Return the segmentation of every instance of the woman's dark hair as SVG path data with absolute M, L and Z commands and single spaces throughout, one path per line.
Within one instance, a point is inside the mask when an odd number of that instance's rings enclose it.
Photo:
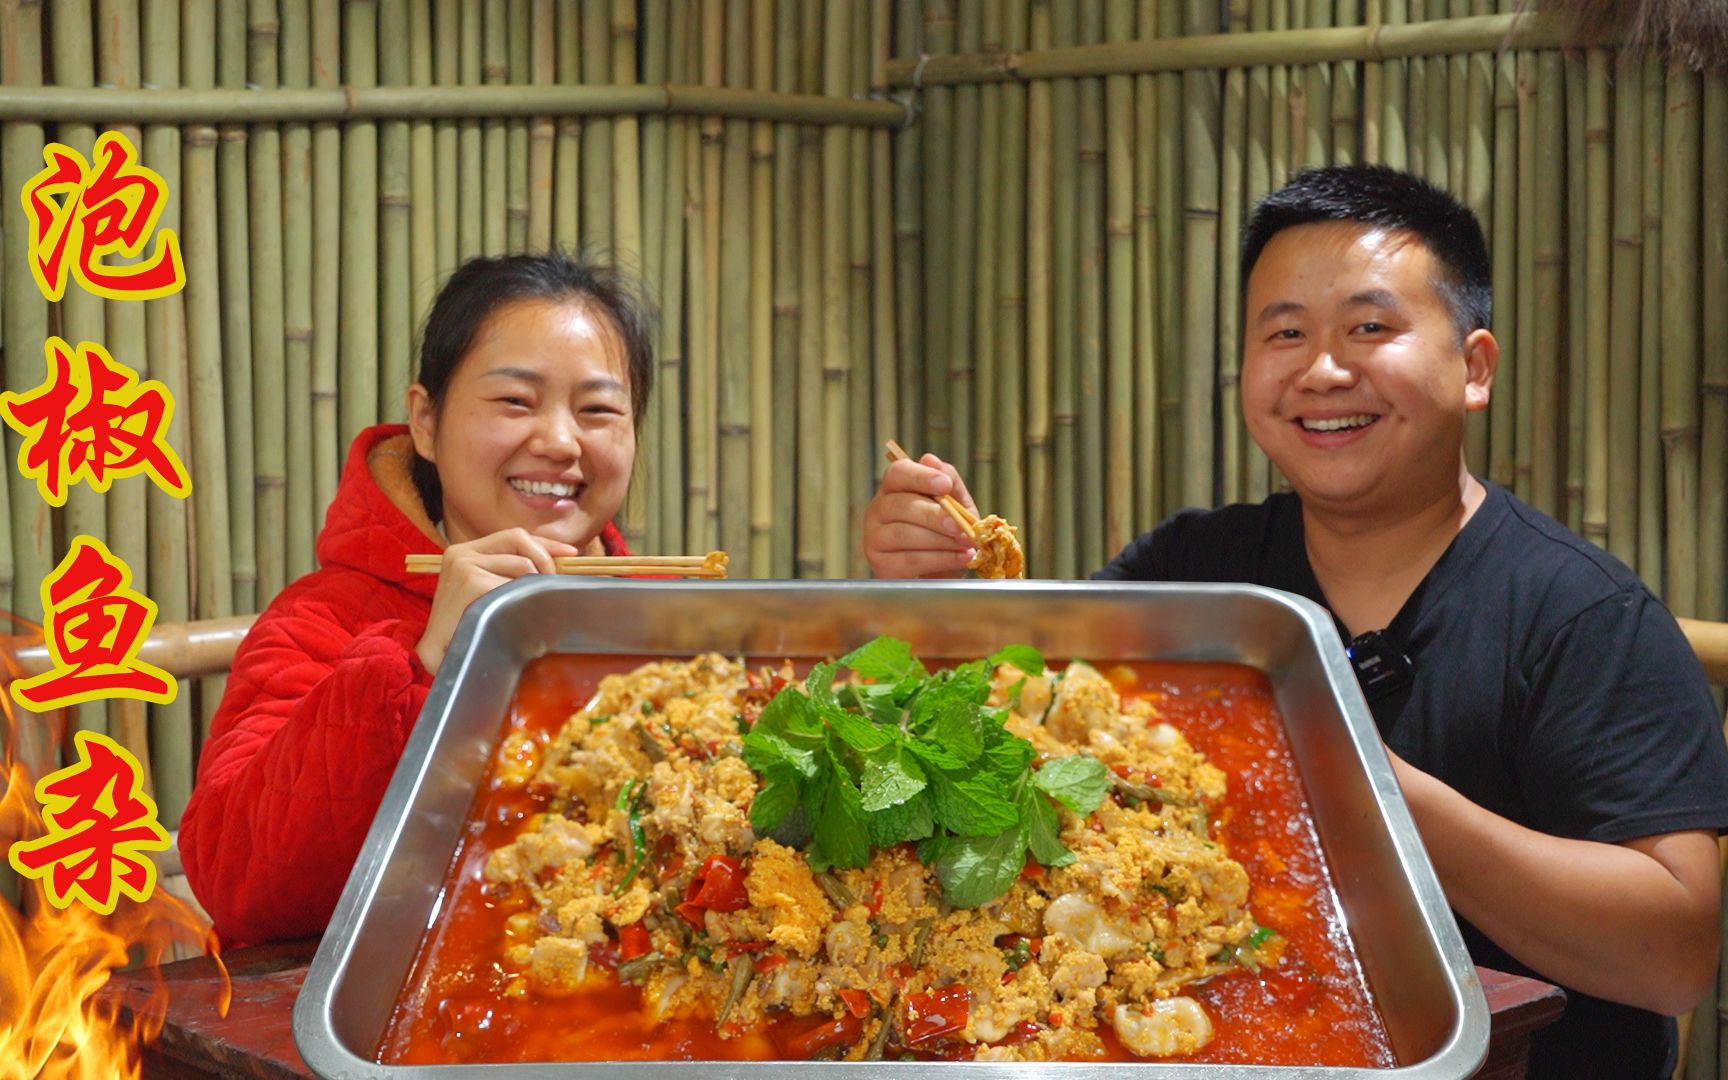
M 632 274 L 556 250 L 547 253 L 473 258 L 462 264 L 447 280 L 435 300 L 422 329 L 418 383 L 425 388 L 435 416 L 440 413 L 451 378 L 489 320 L 501 309 L 518 301 L 533 300 L 578 304 L 604 314 L 620 337 L 624 349 L 634 423 L 639 430 L 645 414 L 653 378 L 653 360 L 650 340 L 652 313 L 639 282 Z M 430 517 L 435 521 L 442 519 L 442 488 L 435 465 L 416 454 L 412 463 L 412 478 Z
M 1310 169 L 1297 174 L 1287 185 L 1261 199 L 1243 231 L 1240 279 L 1244 284 L 1270 238 L 1288 228 L 1317 222 L 1342 221 L 1408 232 L 1418 238 L 1439 263 L 1441 277 L 1432 284 L 1447 305 L 1460 340 L 1476 329 L 1489 327 L 1492 313 L 1491 265 L 1480 224 L 1470 210 L 1442 190 L 1414 176 L 1383 165 L 1357 164 Z

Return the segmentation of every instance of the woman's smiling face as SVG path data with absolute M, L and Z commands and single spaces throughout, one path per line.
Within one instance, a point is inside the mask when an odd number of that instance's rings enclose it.
M 513 527 L 580 547 L 590 543 L 621 508 L 634 464 L 636 441 L 627 363 L 623 340 L 606 314 L 583 302 L 528 299 L 502 305 L 486 321 L 450 379 L 441 408 L 435 408 L 423 386 L 410 387 L 408 404 L 411 430 L 418 453 L 436 467 L 443 493 L 443 524 L 450 543 L 460 543 Z
M 1443 270 L 1425 245 L 1407 233 L 1346 222 L 1324 222 L 1293 227 L 1277 233 L 1264 248 L 1248 280 L 1241 392 L 1245 420 L 1254 439 L 1308 502 L 1353 511 L 1390 509 L 1458 482 L 1464 414 L 1487 405 L 1498 350 L 1486 329 L 1460 337 L 1451 309 L 1435 284 Z

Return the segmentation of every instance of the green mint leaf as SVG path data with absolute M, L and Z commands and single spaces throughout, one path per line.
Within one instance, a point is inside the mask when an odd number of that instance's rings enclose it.
M 836 775 L 828 785 L 820 816 L 815 821 L 812 840 L 806 852 L 809 865 L 818 872 L 835 867 L 860 867 L 865 865 L 869 856 L 869 839 L 859 791 L 848 776 Z
M 831 728 L 845 744 L 863 753 L 869 753 L 883 749 L 896 739 L 898 734 L 896 729 L 880 725 L 846 710 L 836 703 L 830 706 L 820 708 L 821 714 Z
M 889 681 L 896 682 L 911 674 L 924 675 L 924 668 L 912 655 L 909 643 L 883 634 L 838 660 L 838 665 L 849 668 L 865 678 L 880 682 Z
M 877 812 L 902 803 L 915 796 L 926 788 L 926 779 L 915 758 L 902 748 L 896 747 L 887 753 L 870 757 L 866 762 L 862 779 L 862 809 L 868 813 Z
M 1032 744 L 1023 739 L 1002 733 L 1000 737 L 986 747 L 977 765 L 983 774 L 997 781 L 1004 790 L 1010 790 L 1021 778 L 1033 755 Z
M 920 759 L 937 769 L 958 771 L 966 768 L 965 763 L 936 743 L 918 737 L 908 741 L 906 745 Z
M 953 757 L 964 765 L 975 761 L 983 750 L 983 725 L 979 707 L 971 702 L 957 701 L 937 715 L 930 729 L 929 737 L 938 743 Z
M 1016 826 L 991 836 L 956 838 L 943 845 L 935 869 L 946 900 L 959 907 L 974 908 L 997 898 L 1010 888 L 1023 867 L 1027 841 L 1023 831 Z
M 834 702 L 833 682 L 838 666 L 833 662 L 823 662 L 813 666 L 806 679 L 806 688 L 809 700 L 819 705 Z
M 1100 805 L 1109 787 L 1105 766 L 1095 758 L 1084 755 L 1073 755 L 1048 761 L 1033 774 L 1033 784 L 1077 814 L 1084 815 L 1091 813 Z
M 802 848 L 811 839 L 811 830 L 810 819 L 802 803 L 795 803 L 782 821 L 771 829 L 760 833 L 787 847 Z M 754 820 L 754 803 L 752 809 L 752 817 Z
M 795 778 L 791 775 L 785 775 L 786 770 L 782 767 L 766 773 L 769 782 L 759 790 L 750 806 L 749 815 L 752 828 L 759 835 L 768 834 L 782 824 L 797 805 L 799 792 Z
M 957 778 L 947 774 L 937 774 L 931 787 L 933 808 L 937 822 L 960 836 L 991 836 L 1017 825 L 1018 817 L 1015 806 L 1003 793 L 999 784 L 987 778 L 976 776 Z
M 923 840 L 932 836 L 935 827 L 928 798 L 921 793 L 906 801 L 866 815 L 867 826 L 871 844 L 878 848 L 886 848 L 908 841 Z
M 1055 807 L 1047 797 L 1029 787 L 1022 790 L 1019 804 L 1023 823 L 1032 855 L 1039 863 L 1052 868 L 1065 866 L 1075 861 L 1075 855 L 1061 842 L 1059 834 L 1059 818 Z
M 1042 655 L 1034 648 L 1021 644 L 1009 644 L 990 657 L 988 663 L 992 668 L 1004 663 L 1010 664 L 1028 676 L 1036 677 L 1043 673 L 1045 665 Z
M 743 758 L 748 765 L 759 773 L 766 775 L 778 766 L 786 767 L 807 778 L 812 778 L 818 773 L 814 750 L 796 746 L 780 735 L 762 730 L 760 724 L 743 738 Z

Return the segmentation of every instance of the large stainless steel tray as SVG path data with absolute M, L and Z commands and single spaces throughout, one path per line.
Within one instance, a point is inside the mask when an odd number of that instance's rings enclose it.
M 1329 616 L 1304 598 L 1250 586 L 1044 583 L 722 583 L 598 582 L 547 577 L 518 581 L 479 600 L 465 616 L 385 797 L 296 1003 L 293 1031 L 306 1063 L 324 1078 L 499 1076 L 625 1080 L 765 1077 L 804 1080 L 908 1079 L 950 1072 L 981 1080 L 1224 1077 L 1456 1079 L 1469 1076 L 1485 1058 L 1490 1023 L 1483 993 L 1401 795 Z M 1229 660 L 1261 668 L 1272 682 L 1347 923 L 1400 1064 L 1392 1070 L 1164 1064 L 1095 1064 L 655 1062 L 408 1067 L 379 1065 L 372 1057 L 425 929 L 437 916 L 443 879 L 523 666 L 547 653 L 689 655 L 708 650 L 754 657 L 838 655 L 882 632 L 905 638 L 926 658 L 974 658 L 1015 640 L 1062 658 Z

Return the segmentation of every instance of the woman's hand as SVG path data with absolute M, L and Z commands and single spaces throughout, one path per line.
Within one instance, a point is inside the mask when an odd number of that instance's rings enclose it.
M 957 471 L 934 454 L 925 454 L 920 460 L 899 460 L 888 466 L 879 489 L 867 508 L 863 528 L 863 551 L 877 578 L 905 578 L 962 577 L 974 553 L 973 541 L 933 497 L 949 494 L 976 515 L 976 507 Z
M 561 542 L 540 538 L 521 528 L 512 528 L 446 548 L 427 626 L 416 647 L 416 653 L 428 672 L 436 672 L 446 653 L 457 624 L 471 602 L 505 582 L 532 573 L 556 573 L 554 558 L 581 554 L 578 548 Z

